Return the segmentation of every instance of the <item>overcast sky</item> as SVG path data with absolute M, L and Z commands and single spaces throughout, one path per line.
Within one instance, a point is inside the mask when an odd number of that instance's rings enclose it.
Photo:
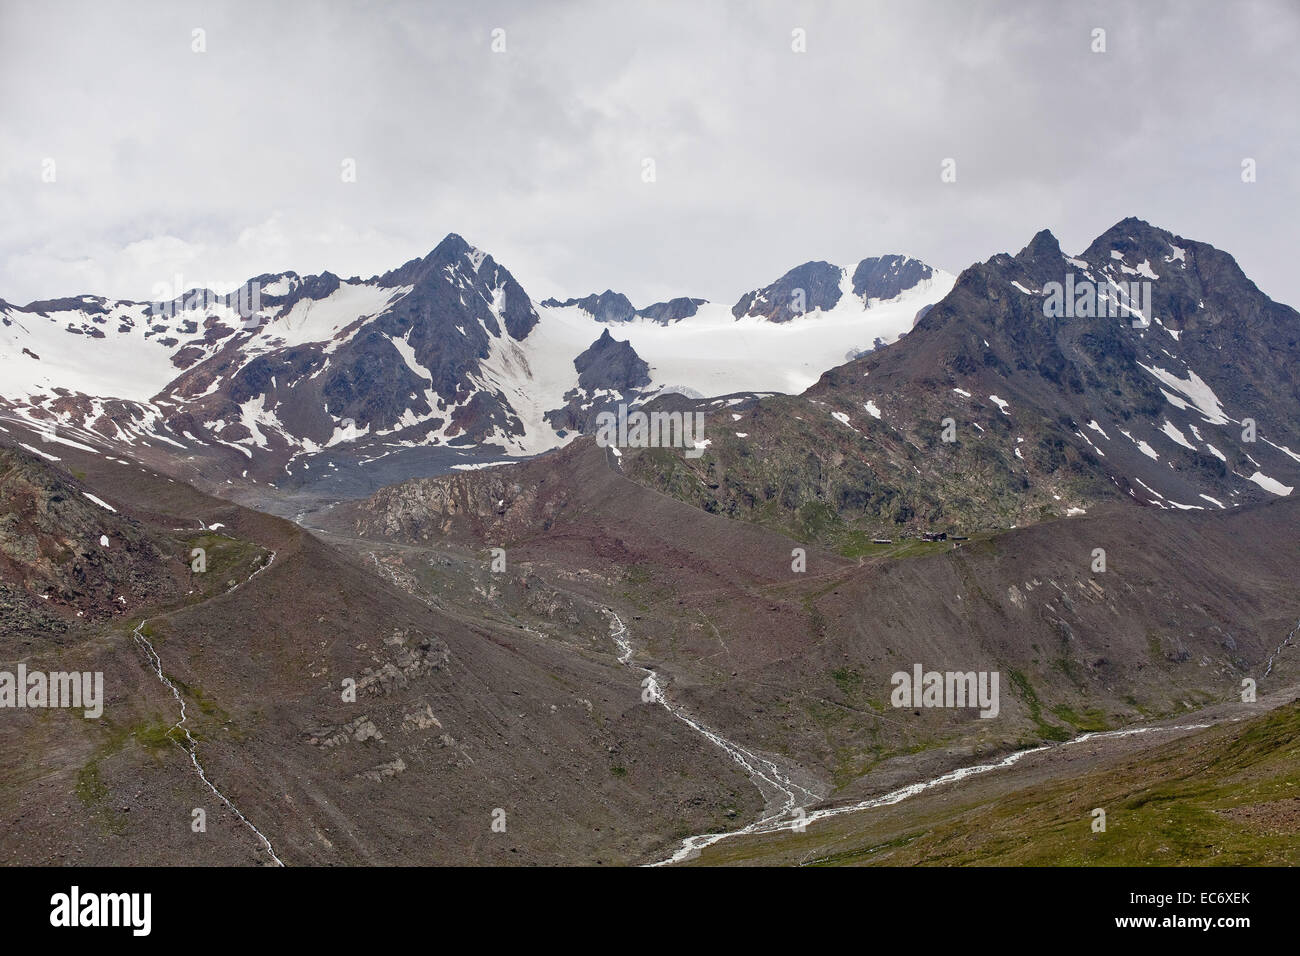
M 901 251 L 953 272 L 1001 251 L 1018 251 L 1039 228 L 1051 228 L 1069 254 L 1129 214 L 1228 250 L 1267 294 L 1299 307 L 1300 2 L 1274 2 L 819 2 L 815 3 L 597 0 L 544 3 L 73 3 L 0 1 L 0 297 L 14 302 L 86 292 L 142 300 L 179 272 L 187 285 L 215 284 L 283 270 L 369 276 L 426 253 L 449 231 L 494 254 L 537 300 L 616 288 L 639 306 L 680 294 L 729 302 L 810 258 L 848 265 L 865 256 Z M 1257 182 L 1242 183 L 1244 158 L 1256 160 Z M 956 160 L 956 183 L 940 181 L 945 158 Z M 1094 27 L 1105 29 L 1106 53 L 1092 53 Z M 355 160 L 356 182 L 343 182 L 344 160 Z M 806 53 L 793 51 L 795 29 L 805 30 Z M 495 29 L 504 30 L 505 52 L 492 52 Z M 207 52 L 192 51 L 201 28 Z

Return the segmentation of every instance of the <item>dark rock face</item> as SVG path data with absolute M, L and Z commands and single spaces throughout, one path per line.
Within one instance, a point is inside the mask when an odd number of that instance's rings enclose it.
M 1300 371 L 1293 357 L 1300 346 L 1300 312 L 1269 299 L 1242 271 L 1232 256 L 1207 244 L 1183 238 L 1130 217 L 1101 235 L 1082 256 L 1095 273 L 1117 283 L 1142 281 L 1147 270 L 1159 277 L 1150 281 L 1153 324 L 1147 333 L 1209 384 L 1234 419 L 1252 417 L 1270 438 L 1280 431 L 1290 433 L 1294 452 L 1300 437 Z M 1163 351 L 1151 350 L 1146 365 L 1163 360 L 1165 368 L 1171 365 Z
M 528 296 L 510 273 L 490 256 L 473 250 L 459 235 L 449 234 L 416 268 L 405 266 L 397 272 L 415 287 L 392 312 L 403 311 L 409 324 L 417 324 L 417 320 L 442 326 L 439 330 L 452 330 L 461 319 L 481 324 L 494 335 L 501 333 L 492 306 L 500 312 L 506 333 L 516 340 L 522 340 L 539 320 Z M 417 357 L 421 348 L 416 345 Z
M 311 373 L 322 365 L 323 361 L 316 350 L 306 346 L 299 347 L 257 357 L 242 367 L 230 380 L 229 398 L 236 405 L 265 394 L 271 389 L 273 380 L 290 383 L 300 376 Z
M 566 307 L 577 306 L 590 314 L 598 321 L 604 323 L 618 323 L 630 321 L 638 314 L 625 295 L 608 290 L 602 293 L 590 295 L 580 299 L 572 298 L 561 302 L 553 298 L 545 300 L 540 304 L 549 307 Z
M 789 271 L 772 285 L 745 294 L 732 309 L 732 314 L 738 319 L 745 316 L 761 316 L 773 322 L 787 322 L 806 312 L 832 309 L 841 297 L 840 284 L 843 271 L 838 267 L 822 261 L 806 263 Z
M 678 321 L 696 314 L 699 306 L 705 304 L 707 300 L 695 298 L 679 297 L 665 302 L 657 303 L 637 311 L 637 315 L 651 320 L 663 325 Z
M 101 315 L 108 314 L 109 310 L 106 306 L 106 300 L 99 297 L 87 296 L 80 297 L 66 297 L 57 299 L 34 301 L 21 308 L 21 311 L 43 315 L 53 312 L 70 311 L 81 311 L 88 314 Z
M 650 383 L 649 367 L 647 363 L 639 357 L 629 342 L 615 341 L 606 329 L 597 341 L 575 359 L 574 364 L 580 374 L 579 383 L 580 387 L 590 392 L 599 389 L 607 389 L 623 391 L 646 386 Z
M 637 396 L 637 390 L 650 384 L 649 365 L 637 355 L 630 343 L 614 340 L 607 328 L 598 340 L 576 358 L 573 364 L 579 373 L 579 386 L 565 394 L 566 406 L 546 413 L 546 419 L 558 430 L 584 432 L 590 430 L 598 413 Z M 614 394 L 597 397 L 595 393 L 602 391 Z
M 299 283 L 293 291 L 279 302 L 285 309 L 290 309 L 300 301 L 305 299 L 312 300 L 324 299 L 338 290 L 341 281 L 339 277 L 327 271 L 317 276 L 310 276 Z M 272 302 L 277 301 L 272 297 L 265 301 Z
M 453 437 L 453 444 L 472 445 L 494 431 L 509 435 L 519 435 L 524 433 L 523 425 L 512 409 L 495 394 L 480 390 L 473 393 L 469 399 L 450 413 L 451 425 L 447 433 Z
M 790 271 L 772 285 L 747 293 L 731 310 L 736 319 L 745 316 L 761 316 L 773 322 L 788 322 L 804 312 L 832 309 L 841 299 L 841 281 L 845 271 L 829 263 L 819 261 L 806 263 Z M 858 263 L 851 277 L 852 293 L 866 304 L 871 300 L 890 300 L 933 276 L 933 270 L 923 262 L 900 255 L 866 258 Z M 802 313 L 799 307 L 800 292 L 802 296 Z
M 607 290 L 603 293 L 590 295 L 584 298 L 571 298 L 563 301 L 553 298 L 546 299 L 541 304 L 546 307 L 580 307 L 598 321 L 606 324 L 628 322 L 638 317 L 647 318 L 663 326 L 696 314 L 698 307 L 708 301 L 703 299 L 683 297 L 653 304 L 643 309 L 635 309 L 625 295 Z
M 855 269 L 852 278 L 853 293 L 865 302 L 871 299 L 887 300 L 895 297 L 933 275 L 933 270 L 923 262 L 899 255 L 863 259 Z
M 392 428 L 409 406 L 418 415 L 428 415 L 433 411 L 422 396 L 430 383 L 416 375 L 382 331 L 370 327 L 349 344 L 347 360 L 334 366 L 324 379 L 321 395 L 331 416 L 353 420 L 360 427 Z

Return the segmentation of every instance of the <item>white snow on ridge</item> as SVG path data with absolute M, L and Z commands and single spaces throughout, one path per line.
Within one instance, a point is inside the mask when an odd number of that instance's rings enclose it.
M 848 427 L 856 431 L 858 430 L 852 426 L 849 416 L 845 412 L 835 411 L 830 414 L 835 420 Z
M 51 461 L 62 461 L 59 457 L 53 455 L 39 450 L 25 443 L 19 442 L 20 446 L 30 452 Z
M 1293 486 L 1286 486 L 1274 479 L 1266 475 L 1259 471 L 1255 471 L 1248 479 L 1264 489 L 1274 494 L 1282 497 L 1289 496 L 1294 489 Z
M 182 372 L 171 360 L 181 349 L 199 347 L 206 358 L 235 340 L 227 336 L 210 343 L 204 340 L 204 329 L 211 318 L 218 326 L 247 337 L 242 349 L 245 362 L 276 347 L 328 340 L 349 323 L 381 312 L 392 298 L 408 292 L 410 287 L 385 289 L 363 283 L 344 284 L 323 300 L 301 299 L 284 317 L 272 318 L 250 335 L 243 327 L 243 318 L 228 304 L 212 301 L 177 302 L 173 314 L 149 314 L 151 304 L 119 302 L 82 297 L 87 311 L 79 309 L 51 311 L 44 315 L 9 309 L 3 313 L 10 325 L 0 324 L 0 395 L 13 400 L 49 393 L 56 387 L 98 398 L 113 398 L 146 403 Z M 269 296 L 288 293 L 293 281 L 283 277 L 267 287 Z M 102 305 L 106 313 L 89 311 Z
M 510 459 L 502 459 L 504 460 L 470 463 L 462 463 L 454 464 L 450 466 L 453 470 L 478 470 L 503 465 L 511 464 L 514 462 Z M 614 449 L 617 455 L 619 450 Z
M 1186 438 L 1182 432 L 1167 419 L 1165 419 L 1161 430 L 1165 435 L 1178 444 L 1195 451 L 1196 447 Z
M 1298 462 L 1300 462 L 1300 455 L 1299 455 L 1292 451 L 1287 446 L 1279 445 L 1260 436 L 1261 440 L 1287 455 L 1289 457 Z
M 1101 457 L 1106 457 L 1105 453 L 1097 446 L 1081 431 L 1076 431 L 1075 434 L 1082 439 Z
M 286 296 L 296 288 L 298 281 L 286 276 L 281 276 L 273 282 L 261 285 L 260 290 L 260 294 L 278 297 Z
M 1222 404 L 1211 388 L 1193 371 L 1189 370 L 1187 379 L 1181 379 L 1174 374 L 1157 366 L 1148 366 L 1139 362 L 1138 365 L 1166 386 L 1182 394 L 1210 424 L 1226 424 L 1230 420 L 1223 411 Z
M 1134 480 L 1149 492 L 1159 498 L 1164 499 L 1163 495 L 1151 487 L 1139 478 L 1135 478 Z
M 95 323 L 80 311 L 49 312 L 49 317 L 16 311 L 3 313 L 13 324 L 0 327 L 0 394 L 12 400 L 44 393 L 58 387 L 85 394 L 145 401 L 158 392 L 181 372 L 170 361 L 175 350 L 160 343 L 165 334 L 144 338 L 148 321 L 143 314 L 143 305 L 126 308 L 114 307 L 103 323 Z M 127 332 L 118 332 L 123 317 L 129 317 L 134 326 Z M 67 331 L 70 327 L 102 333 L 99 339 L 84 331 L 80 334 Z
M 96 496 L 88 492 L 83 491 L 82 494 L 87 498 L 97 505 L 111 512 L 115 513 L 117 509 L 108 504 Z
M 389 335 L 388 339 L 398 351 L 408 368 L 417 376 L 422 379 L 431 380 L 431 374 L 418 361 L 413 348 L 409 343 L 409 329 L 405 337 Z
M 42 435 L 42 441 L 59 443 L 80 450 L 100 454 L 101 450 L 70 439 L 60 434 L 56 431 L 45 431 Z
M 251 356 L 271 349 L 305 344 L 329 342 L 342 330 L 359 319 L 371 318 L 385 310 L 390 300 L 407 294 L 413 287 L 388 288 L 362 283 L 352 284 L 340 283 L 339 288 L 321 300 L 301 299 L 285 315 L 261 326 L 247 350 Z
M 1149 260 L 1144 260 L 1135 268 L 1121 264 L 1121 271 L 1126 274 L 1135 275 L 1139 275 L 1152 280 L 1158 280 L 1159 276 L 1155 274 L 1150 265 Z
M 566 443 L 543 418 L 546 412 L 563 406 L 565 393 L 578 388 L 579 374 L 574 365 L 575 358 L 592 345 L 606 327 L 575 307 L 557 309 L 537 308 L 539 321 L 521 344 L 506 334 L 489 336 L 489 356 L 482 364 L 485 380 L 482 384 L 502 394 L 513 408 L 525 430 L 524 436 L 497 436 L 485 439 L 503 444 L 509 454 L 525 455 L 538 454 Z M 620 328 L 610 328 L 611 336 L 620 340 Z
M 1154 451 L 1146 441 L 1140 440 L 1134 438 L 1130 432 L 1121 430 L 1122 434 L 1137 446 L 1142 453 L 1153 460 L 1159 460 L 1159 454 Z
M 1159 460 L 1159 455 L 1144 441 L 1138 441 L 1136 443 L 1140 452 L 1155 460 Z

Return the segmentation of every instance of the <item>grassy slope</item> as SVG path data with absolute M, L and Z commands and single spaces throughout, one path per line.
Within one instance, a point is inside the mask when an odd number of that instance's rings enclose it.
M 928 805 L 923 815 L 894 815 L 868 811 L 813 825 L 803 834 L 783 834 L 759 844 L 738 841 L 717 845 L 700 861 L 707 863 L 764 863 L 773 852 L 796 852 L 806 863 L 818 865 L 968 865 L 1107 866 L 1294 865 L 1300 861 L 1300 701 L 1244 723 L 1225 725 L 1111 760 L 1083 774 L 1007 792 L 1000 791 Z M 1106 809 L 1106 832 L 1092 832 L 1092 809 Z

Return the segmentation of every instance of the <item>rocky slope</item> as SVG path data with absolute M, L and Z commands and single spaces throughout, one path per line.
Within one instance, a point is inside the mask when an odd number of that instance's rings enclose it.
M 141 523 L 89 492 L 75 476 L 58 471 L 36 454 L 0 443 L 0 609 L 0 644 L 8 655 L 19 654 L 91 624 L 128 616 L 141 606 L 182 595 L 187 574 L 181 550 Z
M 187 555 L 194 542 L 209 547 L 209 570 L 168 588 L 166 571 L 120 615 L 75 618 L 63 633 L 43 627 L 24 636 L 5 627 L 5 657 L 33 670 L 82 670 L 103 673 L 103 714 L 97 719 L 37 709 L 6 710 L 0 729 L 0 861 L 11 864 L 116 864 L 302 865 L 623 863 L 639 861 L 688 829 L 717 827 L 760 808 L 748 780 L 676 720 L 642 703 L 638 683 L 616 659 L 606 615 L 514 566 L 496 575 L 472 552 L 455 549 L 400 551 L 326 544 L 294 525 L 208 497 L 157 473 L 72 448 L 45 467 L 5 453 L 4 492 L 17 517 L 3 534 L 4 578 L 32 569 L 20 586 L 42 588 L 61 574 L 85 579 L 78 601 L 96 597 L 101 578 L 119 588 L 158 567 L 140 542 L 125 570 L 73 556 L 31 557 L 50 540 L 77 542 L 89 517 L 73 499 L 83 486 L 119 509 L 99 519 L 114 536 L 144 535 L 162 551 Z M 209 788 L 195 770 L 195 760 L 243 820 Z M 192 829 L 195 808 L 206 811 L 205 829 Z M 185 731 L 176 728 L 184 702 Z
M 852 799 L 874 783 L 873 771 L 905 757 L 938 773 L 971 758 L 1191 710 L 1238 694 L 1247 675 L 1269 691 L 1294 678 L 1294 650 L 1276 651 L 1300 615 L 1291 581 L 1300 501 L 1280 499 L 1234 509 L 1194 513 L 1133 507 L 954 542 L 907 542 L 871 548 L 854 560 L 809 545 L 800 563 L 792 540 L 752 524 L 705 513 L 625 479 L 610 454 L 585 438 L 554 456 L 520 465 L 406 482 L 335 512 L 336 527 L 382 546 L 432 547 L 447 542 L 505 549 L 510 562 L 527 566 L 539 579 L 617 608 L 627 622 L 639 660 L 650 662 L 676 702 L 736 742 L 793 760 L 825 796 Z M 995 719 L 982 719 L 969 709 L 901 709 L 891 706 L 891 675 L 921 662 L 926 669 L 999 672 L 1002 706 Z M 1096 565 L 1096 549 L 1105 552 L 1104 571 Z

